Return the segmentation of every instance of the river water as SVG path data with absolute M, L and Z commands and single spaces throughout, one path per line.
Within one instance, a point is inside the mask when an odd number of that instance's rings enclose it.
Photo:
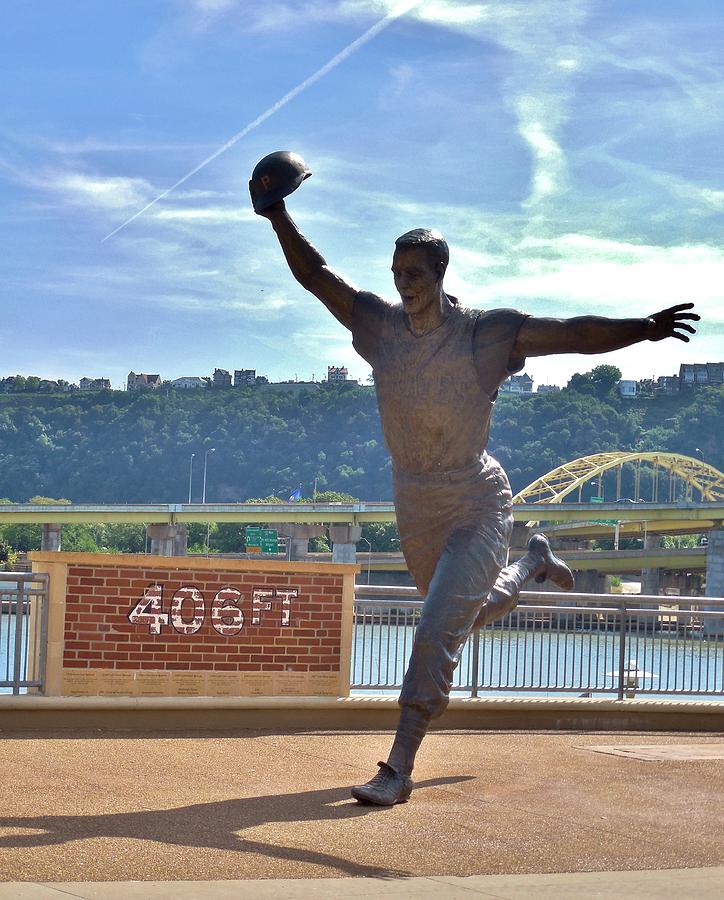
M 577 696 L 589 692 L 602 696 L 615 695 L 620 661 L 620 637 L 618 633 L 570 631 L 490 630 L 481 632 L 477 682 L 479 695 Z M 724 699 L 724 643 L 695 637 L 667 637 L 635 634 L 626 638 L 624 660 L 630 681 L 637 694 L 655 697 L 704 697 Z M 414 631 L 412 625 L 394 628 L 384 624 L 363 627 L 358 624 L 354 629 L 352 682 L 358 692 L 396 694 L 409 656 Z M 5 614 L 0 617 L 0 682 L 11 677 L 14 658 L 14 617 Z M 469 641 L 461 655 L 453 690 L 468 696 L 473 680 L 473 651 Z M 8 692 L 11 688 L 0 688 L 0 692 Z
M 619 633 L 595 631 L 559 631 L 487 629 L 481 632 L 476 680 L 479 695 L 577 696 L 590 692 L 598 696 L 616 695 L 621 652 Z M 703 696 L 724 698 L 724 643 L 687 635 L 667 637 L 634 633 L 625 637 L 623 660 L 629 685 L 636 693 L 654 697 L 684 697 Z M 378 691 L 382 693 L 398 693 L 393 686 L 401 683 L 412 642 L 413 630 L 411 626 L 391 628 L 384 624 L 357 626 L 353 650 L 352 682 L 360 692 Z M 453 687 L 468 695 L 473 681 L 473 650 L 469 641 L 462 652 Z

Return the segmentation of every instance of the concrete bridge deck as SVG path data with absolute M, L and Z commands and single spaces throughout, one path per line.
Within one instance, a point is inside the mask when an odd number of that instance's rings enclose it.
M 396 519 L 392 502 L 355 502 L 351 503 L 292 503 L 270 504 L 237 503 L 175 504 L 130 504 L 126 505 L 82 504 L 53 505 L 7 504 L 0 505 L 0 523 L 16 522 L 58 524 L 85 522 L 130 522 L 168 524 L 197 522 L 280 523 L 341 523 L 359 525 L 368 522 L 391 522 Z M 618 504 L 614 503 L 598 503 L 514 504 L 515 521 L 589 522 L 593 520 L 619 520 L 623 522 L 696 522 L 697 530 L 704 531 L 724 521 L 724 500 L 700 502 Z
M 556 554 L 567 562 L 574 571 L 588 571 L 592 570 L 615 573 L 638 572 L 645 568 L 657 568 L 669 570 L 691 569 L 707 569 L 707 555 L 705 547 L 678 549 L 667 549 L 659 548 L 643 550 L 555 550 Z M 372 571 L 407 571 L 407 566 L 401 553 L 370 553 L 362 550 L 357 552 L 357 562 L 364 571 L 369 567 Z M 313 553 L 308 555 L 309 559 L 326 560 L 332 559 L 330 554 Z M 510 553 L 511 561 L 520 558 L 526 551 L 513 549 Z

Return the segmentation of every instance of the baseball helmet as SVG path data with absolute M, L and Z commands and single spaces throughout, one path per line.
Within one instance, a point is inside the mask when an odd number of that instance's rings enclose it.
M 312 174 L 301 157 L 296 153 L 289 151 L 276 151 L 266 156 L 258 162 L 253 171 L 249 184 L 254 210 L 259 212 L 287 196 L 297 189 L 303 181 Z

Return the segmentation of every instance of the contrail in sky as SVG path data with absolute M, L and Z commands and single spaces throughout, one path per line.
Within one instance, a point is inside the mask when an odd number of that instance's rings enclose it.
M 124 228 L 234 145 L 300 94 L 319 80 L 396 20 L 411 11 L 422 0 L 406 0 L 399 4 L 386 16 L 335 55 L 332 59 L 280 99 L 232 137 L 205 159 L 171 186 L 162 192 L 145 206 L 103 238 L 101 244 Z

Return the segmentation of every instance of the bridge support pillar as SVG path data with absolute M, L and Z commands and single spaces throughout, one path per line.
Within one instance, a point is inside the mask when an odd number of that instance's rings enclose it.
M 147 525 L 146 533 L 150 543 L 150 555 L 169 556 L 187 556 L 187 529 L 185 525 L 181 524 L 168 525 L 162 524 Z
M 706 578 L 706 597 L 724 597 L 724 527 L 711 528 L 708 534 Z M 724 637 L 724 619 L 711 616 L 705 616 L 703 622 L 704 632 L 707 636 Z
M 61 539 L 62 525 L 58 524 L 42 524 L 41 537 L 41 551 L 57 552 L 61 550 Z
M 347 563 L 356 564 L 357 560 L 356 555 L 356 545 L 361 536 L 361 526 L 333 524 L 329 526 L 329 536 L 332 543 L 332 563 Z
M 642 578 L 641 593 L 645 595 L 658 595 L 660 592 L 661 570 L 658 568 L 643 568 L 641 574 Z M 644 550 L 660 549 L 661 541 L 659 535 L 647 534 L 644 540 Z
M 302 561 L 308 557 L 308 544 L 310 539 L 324 535 L 324 526 L 321 524 L 302 524 L 293 523 L 289 524 L 278 524 L 277 531 L 288 538 L 290 543 L 290 561 Z
M 610 577 L 604 573 L 597 570 L 574 570 L 574 581 L 575 579 L 574 591 L 580 593 L 603 594 L 610 593 Z M 554 585 L 551 590 L 559 590 Z
M 529 527 L 526 523 L 520 522 L 514 522 L 513 531 L 511 536 L 510 545 L 509 545 L 511 549 L 526 549 L 528 541 L 532 535 L 533 529 Z

